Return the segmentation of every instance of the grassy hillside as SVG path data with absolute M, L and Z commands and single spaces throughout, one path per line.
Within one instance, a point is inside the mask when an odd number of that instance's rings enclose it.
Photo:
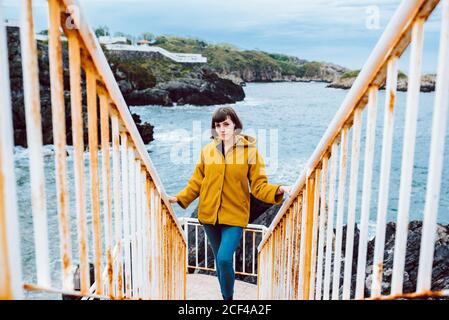
M 348 71 L 346 72 L 341 75 L 341 79 L 353 78 L 357 77 L 360 72 L 360 69 L 356 70 L 354 70 Z M 400 69 L 398 72 L 398 79 L 406 79 L 407 77 L 407 75 L 403 72 Z
M 256 72 L 266 71 L 279 72 L 285 76 L 308 77 L 319 76 L 320 62 L 309 62 L 285 55 L 254 50 L 241 50 L 230 44 L 208 44 L 207 42 L 197 39 L 172 36 L 158 36 L 154 45 L 159 46 L 173 52 L 188 53 L 198 53 L 208 58 L 208 65 L 220 73 L 228 73 L 234 71 L 240 71 L 246 69 L 250 69 Z

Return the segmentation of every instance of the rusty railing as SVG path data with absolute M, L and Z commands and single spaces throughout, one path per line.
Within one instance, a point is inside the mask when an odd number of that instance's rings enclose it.
M 406 252 L 417 118 L 421 76 L 421 63 L 423 52 L 423 28 L 427 19 L 438 4 L 439 0 L 404 0 L 398 8 L 350 90 L 296 183 L 289 199 L 283 204 L 259 247 L 259 272 L 258 295 L 262 299 L 364 299 L 365 295 L 368 234 L 370 210 L 375 143 L 376 113 L 379 87 L 386 83 L 379 191 L 378 191 L 376 232 L 370 298 L 381 298 L 418 297 L 448 295 L 449 290 L 431 292 L 432 267 L 437 225 L 437 216 L 442 174 L 449 93 L 449 0 L 442 1 L 441 32 L 429 160 L 418 274 L 416 292 L 403 294 L 403 278 Z M 392 154 L 394 114 L 398 73 L 398 60 L 410 44 L 410 54 L 404 135 L 400 184 L 390 186 L 390 169 Z M 383 270 L 388 197 L 390 188 L 398 188 L 399 194 L 391 290 L 389 294 L 382 294 Z M 356 270 L 353 270 L 357 191 L 361 142 L 362 115 L 366 111 L 366 133 L 360 214 L 359 237 Z M 343 221 L 347 221 L 345 243 L 343 243 Z M 348 135 L 352 133 L 351 152 L 348 152 Z M 349 184 L 346 179 L 349 156 L 350 160 Z M 353 275 L 357 278 L 353 286 Z
M 204 229 L 197 218 L 192 218 L 184 217 L 178 219 L 184 229 L 185 235 L 187 242 L 186 246 L 188 249 L 186 253 L 187 265 L 188 269 L 212 271 L 216 272 L 216 265 L 212 250 L 207 240 Z M 243 230 L 242 240 L 240 245 L 237 249 L 233 256 L 233 262 L 235 273 L 240 275 L 257 277 L 258 274 L 257 269 L 257 246 L 260 242 L 267 228 L 262 225 L 252 224 L 248 224 Z M 202 256 L 205 258 L 203 263 L 199 263 L 200 253 L 200 235 L 203 234 L 202 247 Z M 236 254 L 241 252 L 243 258 L 241 264 L 236 265 Z M 189 235 L 192 229 L 193 238 L 191 241 Z M 195 264 L 189 264 L 192 259 Z M 211 262 L 213 262 L 213 267 L 210 267 Z
M 0 299 L 23 298 L 25 291 L 39 291 L 87 297 L 118 299 L 186 299 L 186 242 L 183 231 L 174 213 L 106 59 L 94 34 L 88 25 L 77 2 L 69 0 L 49 0 L 49 61 L 53 134 L 55 155 L 55 179 L 61 266 L 61 283 L 52 283 L 50 263 L 54 258 L 49 253 L 47 215 L 43 156 L 37 50 L 32 12 L 32 0 L 21 0 L 20 30 L 28 149 L 29 157 L 36 273 L 36 283 L 24 283 L 22 272 L 14 158 L 11 104 L 6 33 L 0 5 L 0 131 Z M 67 37 L 70 83 L 70 103 L 73 144 L 74 195 L 76 215 L 71 215 L 69 203 L 70 193 L 67 179 L 66 126 L 64 91 L 62 33 Z M 89 167 L 91 207 L 87 208 L 84 165 L 84 141 L 82 136 L 88 134 L 88 152 L 86 156 Z M 79 267 L 80 288 L 74 290 L 73 267 L 77 263 Z M 95 279 L 89 280 L 89 254 L 93 257 Z M 77 241 L 72 241 L 71 216 L 76 222 Z M 79 261 L 74 262 L 72 246 L 78 248 Z M 83 108 L 83 88 L 86 93 L 87 108 Z M 90 241 L 87 225 L 91 222 L 92 227 Z M 83 120 L 85 115 L 88 119 L 85 129 Z

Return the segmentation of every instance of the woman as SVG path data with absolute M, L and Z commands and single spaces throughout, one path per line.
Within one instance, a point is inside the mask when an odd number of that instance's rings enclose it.
M 177 203 L 185 210 L 199 195 L 198 219 L 204 228 L 215 258 L 218 276 L 222 295 L 224 300 L 232 300 L 233 296 L 235 276 L 233 265 L 233 255 L 241 240 L 244 227 L 248 226 L 250 209 L 250 200 L 249 185 L 253 196 L 266 203 L 278 204 L 282 202 L 284 192 L 290 193 L 291 187 L 268 183 L 265 171 L 265 167 L 262 157 L 257 148 L 255 138 L 241 133 L 243 126 L 235 111 L 230 107 L 221 107 L 216 109 L 212 116 L 211 131 L 213 141 L 202 148 L 198 163 L 186 187 L 175 196 L 168 198 L 170 202 Z

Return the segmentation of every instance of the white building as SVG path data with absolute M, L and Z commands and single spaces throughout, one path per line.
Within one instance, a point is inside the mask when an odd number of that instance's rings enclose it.
M 143 39 L 138 41 L 137 40 L 137 45 L 150 45 L 155 43 L 157 42 L 153 39 L 154 40 L 147 40 Z
M 100 36 L 98 39 L 101 44 L 109 45 L 110 44 L 126 44 L 128 43 L 128 39 L 125 37 L 118 37 L 104 36 Z
M 113 44 L 105 45 L 106 49 L 114 51 L 129 51 L 152 52 L 157 52 L 166 57 L 176 62 L 185 63 L 207 63 L 207 57 L 205 57 L 200 54 L 178 53 L 174 53 L 157 46 L 141 45 L 135 45 Z

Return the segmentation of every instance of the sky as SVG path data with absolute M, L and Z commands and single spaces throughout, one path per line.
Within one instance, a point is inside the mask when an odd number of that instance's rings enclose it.
M 112 33 L 121 32 L 137 36 L 147 31 L 157 35 L 161 34 L 194 37 L 213 43 L 230 43 L 241 49 L 256 49 L 270 52 L 286 54 L 309 60 L 332 62 L 351 69 L 360 69 L 363 65 L 401 1 L 397 0 L 230 0 L 223 1 L 199 0 L 79 0 L 83 12 L 92 27 L 107 25 Z M 437 8 L 426 25 L 423 65 L 423 73 L 435 73 L 438 50 L 439 30 L 441 8 Z M 46 0 L 34 0 L 36 29 L 46 29 L 47 19 Z M 3 0 L 7 19 L 18 19 L 18 0 Z M 408 52 L 399 64 L 401 70 L 408 70 Z

